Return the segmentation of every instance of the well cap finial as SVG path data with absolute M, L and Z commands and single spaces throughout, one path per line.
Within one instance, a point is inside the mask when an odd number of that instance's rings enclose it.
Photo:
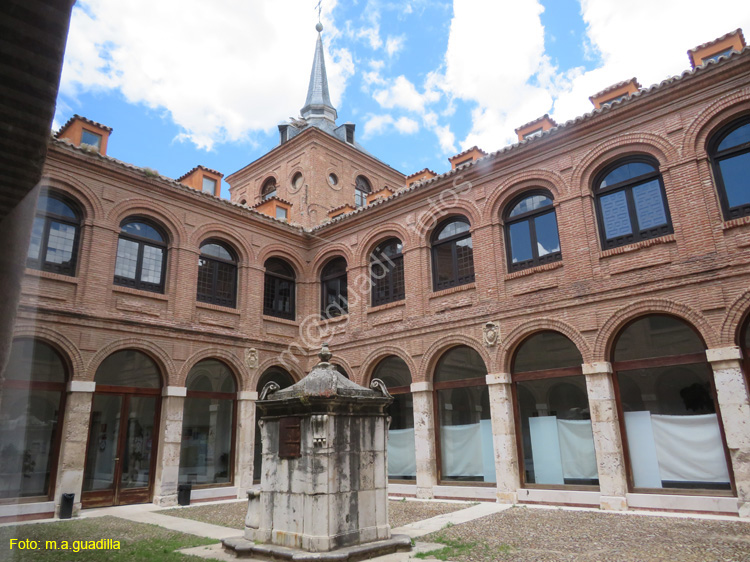
M 318 355 L 321 361 L 327 363 L 332 358 L 332 354 L 330 351 L 327 343 L 323 343 L 322 346 L 321 350 Z

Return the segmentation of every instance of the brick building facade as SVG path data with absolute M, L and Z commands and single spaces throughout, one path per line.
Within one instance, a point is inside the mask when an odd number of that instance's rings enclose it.
M 750 404 L 748 400 L 750 281 L 750 53 L 742 43 L 716 60 L 705 60 L 680 76 L 603 104 L 592 112 L 490 154 L 475 150 L 448 173 L 412 181 L 365 152 L 354 140 L 354 125 L 335 126 L 319 39 L 304 118 L 280 129 L 281 145 L 229 177 L 231 202 L 184 184 L 115 160 L 93 147 L 59 139 L 50 142 L 10 363 L 3 377 L 1 443 L 7 476 L 0 517 L 41 517 L 59 510 L 61 493 L 75 493 L 78 507 L 140 502 L 174 505 L 179 483 L 193 484 L 193 499 L 242 497 L 260 471 L 254 400 L 269 379 L 288 384 L 312 368 L 319 343 L 328 340 L 339 368 L 361 385 L 382 377 L 396 395 L 391 430 L 391 493 L 407 495 L 750 515 Z M 24 449 L 14 448 L 10 434 L 25 429 Z

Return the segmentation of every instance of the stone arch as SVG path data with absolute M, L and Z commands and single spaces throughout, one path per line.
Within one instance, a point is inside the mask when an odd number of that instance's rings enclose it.
M 360 379 L 361 370 L 358 372 L 347 359 L 340 354 L 334 354 L 329 363 L 338 364 L 345 369 L 345 371 L 350 375 L 350 380 L 358 384 L 362 384 L 362 381 Z
M 640 132 L 636 133 L 628 133 L 610 138 L 602 142 L 587 152 L 580 162 L 574 169 L 571 181 L 571 192 L 579 188 L 581 194 L 591 194 L 593 177 L 605 166 L 618 159 L 628 156 L 640 154 L 650 155 L 658 161 L 660 170 L 677 160 L 680 155 L 677 149 L 668 141 L 662 137 L 651 133 Z
M 255 391 L 258 383 L 265 372 L 271 368 L 276 367 L 289 373 L 292 377 L 295 383 L 301 380 L 303 376 L 303 367 L 296 365 L 290 367 L 278 361 L 278 357 L 274 356 L 260 363 L 254 374 L 250 374 L 249 382 L 247 390 Z M 305 356 L 302 361 L 308 361 Z
M 500 183 L 489 197 L 482 220 L 486 223 L 496 224 L 500 221 L 500 217 L 511 200 L 525 192 L 537 188 L 542 188 L 550 191 L 556 203 L 568 193 L 569 187 L 562 176 L 552 171 L 538 169 L 525 171 L 513 175 Z
M 226 243 L 235 250 L 238 255 L 238 265 L 246 265 L 252 263 L 254 256 L 252 251 L 245 240 L 240 233 L 233 229 L 219 223 L 210 223 L 201 226 L 192 233 L 188 242 L 190 249 L 194 249 L 195 253 L 200 253 L 200 245 L 206 240 L 210 238 L 222 241 Z
M 468 203 L 464 202 L 444 208 L 437 207 L 429 209 L 419 216 L 415 225 L 415 229 L 418 240 L 415 245 L 423 244 L 426 246 L 430 246 L 432 236 L 435 229 L 449 219 L 460 216 L 468 220 L 470 227 L 470 231 L 474 231 L 481 223 L 481 212 L 473 202 Z
M 163 387 L 168 386 L 180 386 L 179 377 L 177 370 L 173 362 L 167 353 L 158 345 L 148 340 L 137 338 L 123 338 L 111 342 L 100 349 L 88 362 L 86 374 L 86 380 L 93 381 L 96 372 L 101 363 L 108 357 L 115 352 L 127 349 L 131 349 L 145 353 L 156 362 L 160 372 Z
M 563 321 L 549 318 L 539 318 L 524 322 L 514 328 L 503 338 L 503 342 L 497 352 L 497 364 L 503 372 L 510 373 L 513 355 L 518 348 L 527 338 L 535 333 L 543 331 L 552 331 L 560 333 L 569 339 L 577 348 L 581 355 L 584 362 L 588 363 L 592 361 L 592 353 L 589 345 L 579 331 L 571 325 Z
M 373 372 L 381 360 L 391 356 L 395 356 L 403 360 L 409 369 L 413 381 L 418 369 L 411 356 L 404 350 L 396 346 L 385 345 L 380 347 L 369 354 L 360 367 L 360 372 L 362 375 L 362 380 L 360 384 L 364 386 L 368 386 L 371 380 Z
M 194 366 L 203 360 L 214 359 L 226 364 L 232 372 L 235 378 L 238 391 L 250 390 L 246 387 L 250 377 L 244 364 L 235 354 L 226 350 L 218 348 L 205 348 L 195 353 L 184 362 L 179 371 L 177 384 L 174 386 L 185 386 L 188 375 Z
M 274 244 L 265 245 L 259 252 L 257 256 L 257 263 L 259 268 L 264 269 L 266 261 L 271 258 L 278 258 L 287 262 L 294 270 L 298 280 L 307 278 L 307 273 L 308 267 L 305 263 L 304 259 L 295 251 L 281 244 L 274 243 Z
M 343 257 L 347 263 L 347 269 L 349 270 L 357 265 L 355 262 L 350 248 L 343 244 L 339 243 L 335 243 L 326 246 L 320 250 L 312 260 L 312 269 L 315 280 L 319 280 L 323 268 L 332 258 L 339 257 Z
M 750 112 L 750 87 L 746 87 L 716 100 L 703 109 L 687 128 L 683 137 L 682 152 L 686 157 L 693 157 L 705 155 L 708 139 L 719 129 L 741 115 Z
M 44 188 L 51 188 L 67 194 L 76 201 L 77 201 L 84 214 L 82 222 L 98 220 L 103 217 L 105 213 L 100 200 L 90 188 L 78 178 L 70 174 L 58 172 L 57 171 L 52 174 L 43 176 L 39 183 Z
M 48 327 L 37 325 L 16 325 L 13 334 L 13 340 L 22 338 L 25 339 L 37 339 L 51 346 L 59 352 L 69 371 L 69 376 L 68 381 L 75 380 L 88 380 L 86 374 L 85 367 L 85 363 L 81 353 L 77 346 L 68 338 L 56 330 Z M 93 380 L 93 374 L 90 379 Z
M 179 247 L 189 238 L 181 220 L 171 211 L 163 205 L 155 206 L 153 201 L 142 199 L 128 199 L 123 201 L 111 209 L 107 216 L 107 221 L 111 223 L 112 230 L 119 233 L 120 227 L 120 223 L 125 219 L 131 216 L 140 216 L 154 220 L 157 224 L 161 224 L 165 229 L 170 239 L 168 244 L 174 247 Z
M 359 243 L 360 247 L 356 257 L 358 264 L 367 264 L 369 261 L 369 255 L 379 243 L 389 238 L 398 238 L 402 243 L 405 251 L 411 244 L 411 240 L 406 228 L 395 223 L 387 223 L 374 229 Z
M 691 325 L 699 334 L 708 348 L 717 347 L 719 343 L 719 337 L 713 327 L 704 316 L 686 305 L 672 300 L 654 298 L 629 303 L 616 311 L 603 325 L 599 331 L 595 345 L 592 361 L 609 361 L 614 340 L 622 328 L 631 321 L 639 317 L 655 314 L 664 314 L 676 317 Z
M 413 382 L 421 382 L 423 381 L 432 382 L 434 377 L 434 371 L 439 360 L 446 351 L 453 347 L 464 345 L 471 348 L 476 351 L 485 363 L 488 373 L 492 373 L 495 367 L 494 362 L 482 344 L 476 339 L 460 334 L 453 334 L 442 337 L 434 342 L 430 346 L 425 352 L 421 360 L 419 371 L 413 374 L 412 379 Z
M 727 310 L 722 324 L 720 338 L 720 345 L 725 346 L 733 346 L 738 345 L 740 332 L 745 320 L 750 312 L 750 290 L 747 290 L 734 300 Z

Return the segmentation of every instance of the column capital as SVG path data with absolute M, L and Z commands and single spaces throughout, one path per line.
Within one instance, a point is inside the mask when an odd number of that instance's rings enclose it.
M 78 392 L 91 393 L 95 392 L 96 384 L 94 381 L 82 381 L 70 380 L 67 386 L 67 392 Z
M 258 392 L 254 391 L 239 391 L 237 397 L 238 401 L 258 401 Z
M 433 389 L 433 382 L 414 382 L 410 385 L 410 389 L 412 393 L 419 392 L 431 392 Z
M 613 374 L 612 364 L 609 362 L 593 362 L 591 363 L 586 363 L 582 364 L 582 371 L 584 375 L 607 374 Z
M 162 388 L 162 397 L 186 397 L 187 388 L 182 386 L 167 386 Z
M 511 384 L 512 378 L 510 373 L 505 373 L 502 372 L 498 373 L 491 373 L 486 375 L 486 385 L 503 384 Z
M 727 361 L 738 361 L 742 359 L 742 350 L 737 346 L 728 346 L 730 347 L 707 349 L 706 351 L 706 355 L 708 363 L 713 363 Z

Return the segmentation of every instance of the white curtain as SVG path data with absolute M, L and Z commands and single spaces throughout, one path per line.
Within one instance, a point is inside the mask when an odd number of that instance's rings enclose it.
M 715 414 L 676 416 L 666 415 L 653 415 L 646 411 L 639 412 L 625 412 L 624 416 L 635 486 L 657 488 L 662 487 L 662 481 L 720 483 L 729 483 L 729 476 L 717 415 Z
M 492 435 L 491 420 L 481 420 L 480 423 L 461 425 L 441 426 L 442 472 L 445 477 L 482 477 L 485 482 L 496 482 L 496 475 L 494 461 L 494 449 Z
M 408 429 L 392 430 L 388 430 L 388 473 L 389 477 L 416 477 L 415 436 L 413 427 Z
M 553 416 L 529 417 L 531 451 L 534 469 L 535 483 L 564 485 L 566 479 L 596 479 L 598 476 L 591 420 L 560 420 Z

